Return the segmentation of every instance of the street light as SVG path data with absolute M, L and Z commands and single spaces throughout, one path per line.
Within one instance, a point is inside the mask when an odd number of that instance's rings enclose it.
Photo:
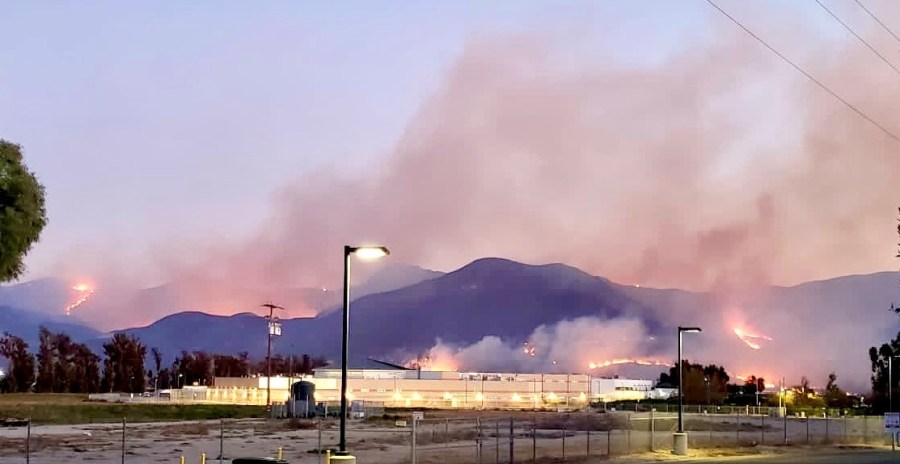
M 343 314 L 342 337 L 341 395 L 339 447 L 339 454 L 346 455 L 346 427 L 347 405 L 348 361 L 349 306 L 350 302 L 350 284 L 349 280 L 350 266 L 350 257 L 354 254 L 361 259 L 366 260 L 376 259 L 389 255 L 389 250 L 382 246 L 371 246 L 353 247 L 345 245 L 343 255 L 344 264 L 343 271 Z
M 679 367 L 678 372 L 679 382 L 678 395 L 679 405 L 677 431 L 679 433 L 683 433 L 683 394 L 684 386 L 683 379 L 682 340 L 682 333 L 687 332 L 691 333 L 696 332 L 702 332 L 701 328 L 697 327 L 684 327 L 678 326 L 678 365 Z
M 888 386 L 889 408 L 889 412 L 893 412 L 892 401 L 893 396 L 892 373 L 892 358 L 900 358 L 900 356 L 896 355 L 888 355 Z

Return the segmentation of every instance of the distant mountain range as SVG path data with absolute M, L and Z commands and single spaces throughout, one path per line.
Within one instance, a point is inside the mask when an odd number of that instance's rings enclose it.
M 446 274 L 411 267 L 395 268 L 357 288 L 351 307 L 351 351 L 355 356 L 380 357 L 395 361 L 428 350 L 438 339 L 453 346 L 466 346 L 492 335 L 513 344 L 524 343 L 537 327 L 591 315 L 599 320 L 639 320 L 652 336 L 641 345 L 647 354 L 672 352 L 675 326 L 700 324 L 706 330 L 685 347 L 699 357 L 739 359 L 744 367 L 769 376 L 801 374 L 818 375 L 829 366 L 849 364 L 852 376 L 865 378 L 868 367 L 865 350 L 894 336 L 900 328 L 897 316 L 888 311 L 891 302 L 900 302 L 900 286 L 895 272 L 844 277 L 785 288 L 777 286 L 734 301 L 726 296 L 707 293 L 623 286 L 563 264 L 529 265 L 498 258 L 485 258 Z M 124 330 L 139 337 L 148 346 L 161 348 L 169 362 L 183 349 L 228 353 L 246 351 L 257 357 L 264 356 L 266 344 L 265 322 L 258 312 L 219 316 L 189 311 L 168 315 L 148 325 Z M 307 353 L 337 359 L 340 349 L 341 315 L 338 302 L 323 298 L 319 316 L 283 319 L 283 335 L 275 342 L 275 352 Z M 26 287 L 0 289 L 0 301 L 14 306 L 0 307 L 0 329 L 29 336 L 43 320 L 79 340 L 93 339 L 90 344 L 100 347 L 99 331 L 47 317 L 45 311 L 19 309 L 38 307 L 44 286 L 52 297 L 53 285 L 43 282 Z M 753 350 L 731 332 L 734 327 L 756 334 L 763 349 Z M 153 289 L 158 302 L 166 302 L 165 289 Z M 841 343 L 853 342 L 854 351 L 840 350 Z M 27 304 L 17 304 L 14 296 L 23 298 Z

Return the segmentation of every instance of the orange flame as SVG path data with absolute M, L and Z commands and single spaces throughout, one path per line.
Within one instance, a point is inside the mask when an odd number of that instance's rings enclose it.
M 761 345 L 757 341 L 763 340 L 768 341 L 772 341 L 772 338 L 760 333 L 760 334 L 755 333 L 748 330 L 737 327 L 733 329 L 734 334 L 743 342 L 752 349 L 757 350 L 761 349 Z
M 85 283 L 78 283 L 71 288 L 79 293 L 80 297 L 75 301 L 67 306 L 66 305 L 65 311 L 65 315 L 70 316 L 72 311 L 87 301 L 94 292 L 94 289 L 89 285 Z
M 592 362 L 588 364 L 589 369 L 599 369 L 615 365 L 632 364 L 644 366 L 653 366 L 672 367 L 672 364 L 656 360 L 625 359 L 624 359 L 615 359 L 599 362 Z

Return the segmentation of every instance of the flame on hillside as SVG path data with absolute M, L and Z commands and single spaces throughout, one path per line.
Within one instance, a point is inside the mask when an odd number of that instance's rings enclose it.
M 764 382 L 764 386 L 766 390 L 774 390 L 777 386 L 776 384 L 768 382 Z M 734 377 L 742 382 L 747 382 L 747 380 L 752 376 L 747 376 L 737 375 Z M 765 379 L 765 376 L 761 378 Z
M 599 362 L 592 362 L 587 365 L 590 370 L 599 369 L 611 366 L 618 365 L 631 364 L 645 366 L 653 366 L 672 367 L 673 364 L 655 360 L 629 359 L 615 359 Z
M 76 283 L 72 288 L 72 290 L 76 291 L 79 297 L 72 303 L 66 306 L 65 311 L 65 315 L 70 316 L 73 310 L 74 310 L 86 302 L 94 292 L 94 290 L 89 284 L 83 283 Z
M 733 330 L 734 334 L 749 347 L 755 350 L 761 349 L 760 341 L 772 341 L 772 338 L 760 333 L 755 333 L 752 329 L 736 327 Z

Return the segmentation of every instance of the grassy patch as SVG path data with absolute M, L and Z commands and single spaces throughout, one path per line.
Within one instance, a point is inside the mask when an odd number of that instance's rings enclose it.
M 128 422 L 144 422 L 190 420 L 203 420 L 227 418 L 250 418 L 265 417 L 265 406 L 202 404 L 129 404 L 86 402 L 86 395 L 32 394 L 0 395 L 0 418 L 31 418 L 34 424 L 65 424 L 119 422 L 125 416 Z

